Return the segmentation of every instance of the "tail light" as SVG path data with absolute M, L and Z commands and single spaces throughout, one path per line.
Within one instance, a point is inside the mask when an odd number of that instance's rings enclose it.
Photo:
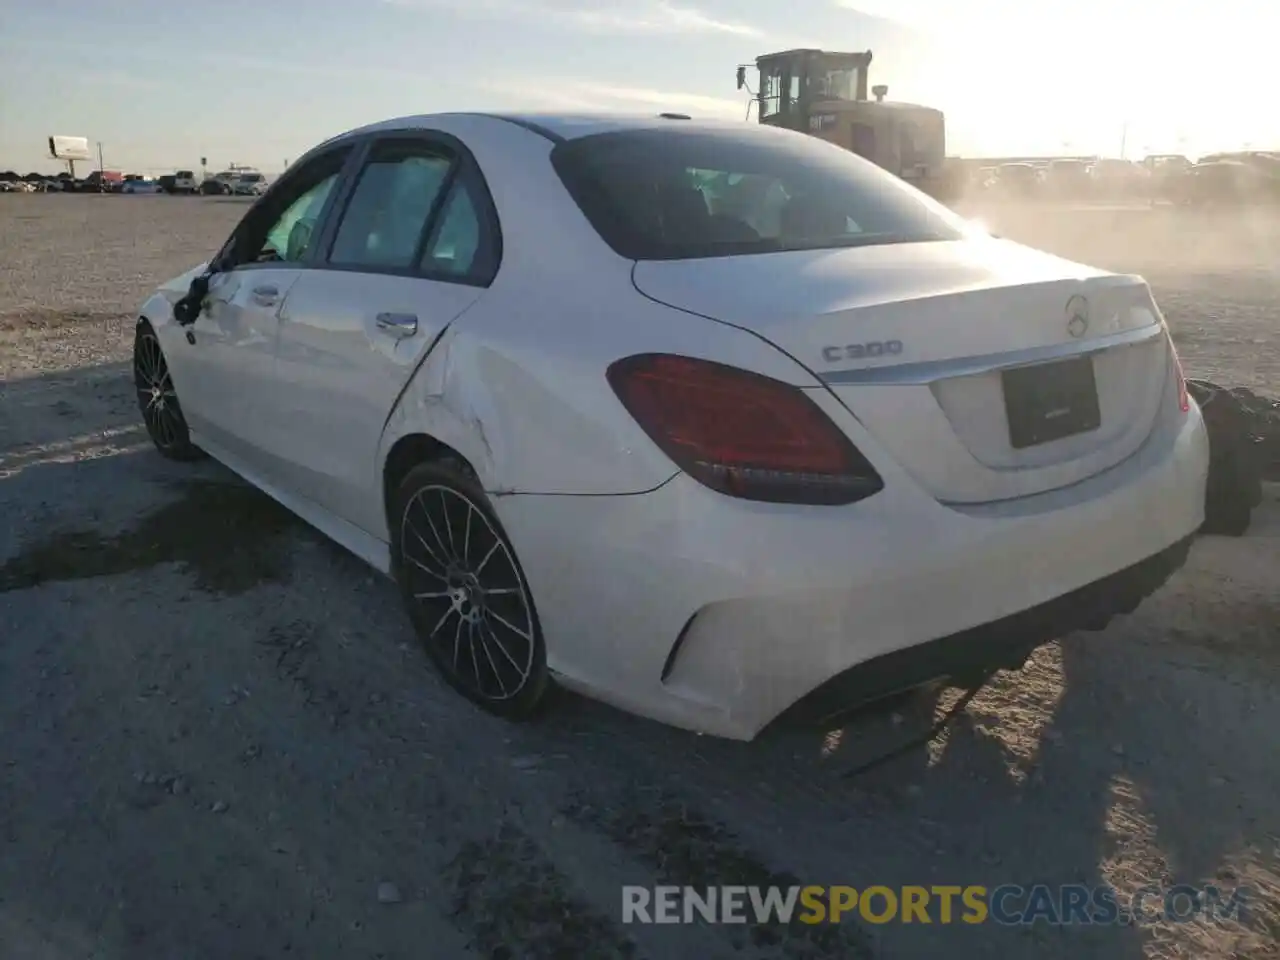
M 1167 333 L 1169 350 L 1175 376 L 1177 381 L 1178 399 L 1180 409 L 1184 414 L 1190 411 L 1190 398 L 1186 379 L 1171 333 Z
M 754 501 L 835 505 L 856 502 L 883 489 L 883 481 L 873 467 L 817 405 L 798 388 L 764 376 L 709 361 L 664 354 L 643 354 L 616 361 L 607 371 L 609 383 L 627 410 L 659 448 L 682 470 L 707 487 L 730 496 Z

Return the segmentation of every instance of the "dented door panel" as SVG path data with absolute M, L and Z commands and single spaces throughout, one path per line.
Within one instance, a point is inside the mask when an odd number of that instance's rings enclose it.
M 485 292 L 479 287 L 407 277 L 346 271 L 308 270 L 293 287 L 284 305 L 275 368 L 275 401 L 272 414 L 278 424 L 276 454 L 290 472 L 289 487 L 371 534 L 382 529 L 379 442 L 386 422 L 411 376 L 447 327 Z

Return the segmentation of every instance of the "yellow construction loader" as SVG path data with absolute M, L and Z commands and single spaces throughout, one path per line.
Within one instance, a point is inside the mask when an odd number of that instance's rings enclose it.
M 814 49 L 794 49 L 757 57 L 755 65 L 760 78 L 752 99 L 758 106 L 758 122 L 805 132 L 857 153 L 942 201 L 953 199 L 956 192 L 953 173 L 945 167 L 945 118 L 940 109 L 885 100 L 889 88 L 882 85 L 871 88 L 874 100 L 868 98 L 868 74 L 873 52 L 833 52 Z M 737 89 L 747 89 L 747 64 L 737 67 Z

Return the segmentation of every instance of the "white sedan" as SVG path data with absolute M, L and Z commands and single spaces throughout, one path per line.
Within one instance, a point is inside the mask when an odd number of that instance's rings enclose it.
M 259 196 L 266 192 L 268 185 L 263 173 L 244 173 L 230 183 L 231 191 L 235 196 Z
M 186 460 L 207 452 L 398 583 L 419 638 L 449 684 L 479 705 L 509 718 L 530 714 L 554 682 L 670 724 L 746 740 L 780 717 L 822 715 L 940 678 L 963 679 L 1022 664 L 1031 648 L 1131 610 L 1179 567 L 1202 520 L 1208 457 L 1205 430 L 1148 285 L 989 237 L 858 156 L 812 137 L 773 128 L 666 117 L 624 118 L 454 114 L 393 119 L 322 143 L 271 186 L 211 261 L 166 284 L 143 305 L 136 329 L 135 380 L 148 430 L 163 455 Z

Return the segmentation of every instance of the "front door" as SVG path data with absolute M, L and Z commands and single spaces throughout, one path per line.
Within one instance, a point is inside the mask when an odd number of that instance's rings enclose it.
M 447 327 L 481 296 L 496 272 L 499 246 L 490 196 L 473 158 L 456 145 L 425 135 L 401 135 L 375 140 L 355 184 L 316 268 L 304 271 L 289 292 L 282 315 L 275 381 L 274 413 L 288 425 L 278 436 L 278 451 L 291 470 L 290 487 L 373 536 L 385 536 L 378 451 L 383 430 L 407 382 Z
M 211 278 L 205 309 L 191 329 L 194 342 L 187 348 L 198 398 L 191 405 L 193 430 L 267 478 L 279 477 L 274 450 L 274 426 L 270 410 L 281 307 L 303 270 L 310 253 L 310 238 L 332 195 L 351 146 L 313 158 L 280 182 L 247 216 L 229 243 L 226 267 Z
M 265 447 L 259 414 L 272 373 L 278 328 L 277 312 L 282 292 L 286 292 L 297 277 L 297 269 L 282 265 L 278 268 L 250 271 L 232 270 L 212 277 L 204 310 L 191 329 L 195 341 L 189 348 L 199 369 L 198 380 L 203 396 L 189 407 L 192 430 L 239 459 L 257 459 L 257 452 Z

